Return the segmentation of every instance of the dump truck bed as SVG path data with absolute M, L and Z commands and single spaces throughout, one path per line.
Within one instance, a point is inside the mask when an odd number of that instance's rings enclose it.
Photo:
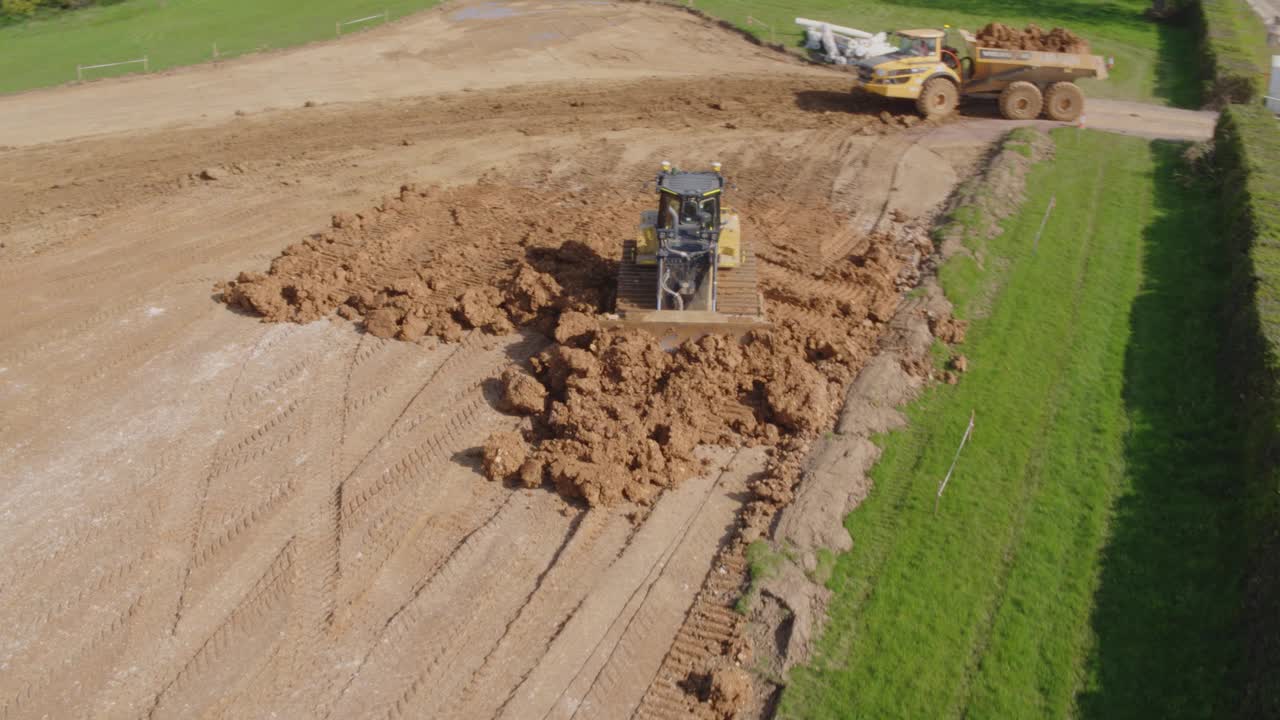
M 962 32 L 963 37 L 968 46 L 969 55 L 973 60 L 973 73 L 966 80 L 964 89 L 965 93 L 998 92 L 1013 81 L 1024 80 L 1042 85 L 1062 81 L 1074 81 L 1085 78 L 1105 79 L 1108 75 L 1106 59 L 1097 55 L 1006 49 L 979 46 L 975 37 L 967 32 Z

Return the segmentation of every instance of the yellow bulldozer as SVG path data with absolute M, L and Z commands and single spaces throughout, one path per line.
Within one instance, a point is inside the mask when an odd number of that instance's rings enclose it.
M 1107 78 L 1109 66 L 1105 58 L 1096 55 L 1006 49 L 980 46 L 973 34 L 960 30 L 965 52 L 944 44 L 946 32 L 935 29 L 898 30 L 889 39 L 897 48 L 894 52 L 857 61 L 858 81 L 855 90 L 889 97 L 914 100 L 920 113 L 926 117 L 942 117 L 954 112 L 962 96 L 996 99 L 1003 117 L 1020 120 L 1034 119 L 1042 114 L 1052 120 L 1068 122 L 1078 119 L 1084 110 L 1085 98 L 1076 81 L 1086 78 Z
M 737 334 L 766 325 L 761 297 L 757 287 L 755 258 L 744 239 L 739 214 L 722 203 L 727 185 L 720 163 L 713 163 L 711 171 L 683 171 L 664 161 L 656 179 L 657 209 L 643 211 L 635 239 L 624 242 L 619 271 L 616 300 L 616 324 L 644 329 L 680 340 L 713 332 Z

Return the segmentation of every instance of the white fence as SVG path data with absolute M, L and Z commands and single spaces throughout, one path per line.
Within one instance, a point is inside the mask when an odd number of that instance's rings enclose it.
M 76 75 L 77 81 L 84 81 L 86 71 L 136 64 L 142 65 L 144 72 L 149 72 L 149 55 L 141 58 L 116 62 L 76 66 Z M 390 11 L 385 9 L 382 13 L 344 21 L 335 21 L 335 36 L 341 36 L 343 27 L 381 20 L 383 24 L 390 22 Z M 235 56 L 271 49 L 268 45 L 228 52 L 220 48 L 217 42 L 212 42 L 211 47 L 212 51 L 210 57 L 214 61 L 231 58 Z
M 76 69 L 78 81 L 82 81 L 83 77 L 84 71 L 89 70 L 133 64 L 143 64 L 143 72 L 149 72 L 149 58 L 145 55 L 143 58 L 118 62 L 89 65 L 77 65 Z
M 340 36 L 344 26 L 352 25 L 380 19 L 385 23 L 389 21 L 389 11 L 384 10 L 384 13 L 369 16 L 352 20 L 335 22 L 335 36 Z

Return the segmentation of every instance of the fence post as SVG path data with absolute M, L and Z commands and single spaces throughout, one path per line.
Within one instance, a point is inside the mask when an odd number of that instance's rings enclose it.
M 1049 219 L 1050 215 L 1056 204 L 1056 193 L 1051 198 L 1036 234 L 1033 243 L 1033 254 L 1038 251 L 1038 243 Z
M 946 487 L 958 461 L 961 451 L 970 437 L 974 428 L 975 412 L 971 410 L 971 415 L 967 427 L 955 454 L 953 461 L 939 487 L 935 499 L 934 515 L 936 516 L 942 495 Z

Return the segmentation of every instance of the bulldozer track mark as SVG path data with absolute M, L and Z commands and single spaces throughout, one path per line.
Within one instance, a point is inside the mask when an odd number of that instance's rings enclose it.
M 51 624 L 70 610 L 79 606 L 89 599 L 116 585 L 134 573 L 139 566 L 154 557 L 150 549 L 145 549 L 127 557 L 124 561 L 110 565 L 108 569 L 97 574 L 96 578 L 89 585 L 83 586 L 71 593 L 63 595 L 54 603 L 39 608 L 38 617 L 21 617 L 15 618 L 23 629 L 34 629 Z
M 63 668 L 75 672 L 74 663 L 65 662 L 69 657 L 78 660 L 92 655 L 127 628 L 144 603 L 146 597 L 144 592 L 133 597 L 123 611 L 115 615 L 112 620 L 104 625 L 85 642 L 73 651 L 63 655 L 64 662 L 57 664 Z M 39 702 L 43 705 L 41 694 L 58 680 L 64 673 L 44 672 L 35 680 L 28 680 L 18 692 L 10 696 L 0 707 L 0 720 L 25 716 L 24 709 L 38 710 L 29 706 Z
M 598 686 L 608 687 L 616 682 L 615 672 L 612 668 L 614 657 L 630 655 L 631 651 L 626 640 L 631 629 L 644 610 L 646 602 L 678 548 L 683 544 L 720 484 L 726 471 L 722 469 L 718 472 L 716 480 L 708 484 L 694 511 L 685 519 L 648 570 L 645 577 L 630 594 L 620 614 L 613 619 L 606 631 L 592 648 L 564 688 L 549 706 L 541 720 L 547 720 L 559 707 L 570 687 L 576 685 L 594 659 L 603 649 L 609 638 L 615 636 L 615 628 L 621 626 L 613 646 L 608 649 L 598 669 L 587 683 L 581 700 L 577 702 L 569 718 L 574 718 L 587 702 L 588 698 Z M 742 451 L 735 451 L 723 467 L 728 468 Z
M 770 271 L 760 285 L 766 298 L 776 304 L 783 304 L 803 309 L 806 298 L 828 298 L 847 303 L 854 307 L 864 304 L 868 298 L 868 289 L 863 285 L 851 280 L 831 280 L 795 274 L 788 271 Z
M 430 462 L 437 461 L 446 455 L 447 448 L 455 446 L 458 435 L 471 428 L 483 408 L 487 406 L 485 399 L 478 393 L 474 393 L 460 406 L 456 406 L 453 412 L 436 426 L 443 426 L 429 434 L 378 476 L 368 486 L 357 489 L 348 488 L 343 494 L 348 506 L 344 507 L 344 517 L 357 518 L 366 513 L 367 504 L 377 496 L 386 492 L 393 492 L 409 479 L 419 476 Z
M 361 660 L 343 685 L 333 704 L 341 702 L 360 675 L 378 646 L 389 642 L 386 638 L 390 635 L 400 635 L 396 631 L 397 625 L 404 622 L 403 618 L 418 598 L 443 577 L 447 579 L 457 573 L 452 568 L 465 561 L 469 548 L 474 548 L 479 540 L 496 533 L 495 524 L 499 516 L 511 506 L 516 495 L 511 493 L 500 505 L 469 532 L 462 536 L 444 556 L 442 562 L 418 583 L 408 598 L 398 605 L 381 625 L 374 641 L 369 644 Z M 331 717 L 334 710 L 332 705 L 325 709 L 323 718 Z
M 266 434 L 261 427 L 240 441 L 235 451 L 224 451 L 225 443 L 220 441 L 209 461 L 211 467 L 197 484 L 195 504 L 188 527 L 189 553 L 180 575 L 176 604 L 170 635 L 176 635 L 185 610 L 191 575 L 200 552 L 202 535 L 209 511 L 209 498 L 215 481 L 237 468 L 262 457 L 287 444 L 291 439 L 291 435 L 249 454 L 243 451 Z M 224 421 L 232 421 L 232 411 L 251 362 L 262 357 L 272 348 L 284 340 L 297 334 L 296 328 L 286 327 L 260 334 L 252 349 L 247 352 L 231 385 L 223 414 Z M 282 411 L 273 416 L 278 426 L 282 414 L 287 417 L 296 410 L 301 401 L 295 399 Z
M 562 539 L 546 565 L 537 576 L 531 588 L 508 619 L 496 641 L 489 648 L 480 662 L 476 671 L 469 676 L 473 681 L 480 675 L 511 633 L 513 628 L 522 618 L 526 609 L 533 603 L 534 599 L 542 590 L 544 584 L 550 574 L 555 570 L 568 549 L 578 538 L 581 527 L 589 511 L 580 511 L 572 520 Z M 604 522 L 597 522 L 593 528 L 587 531 L 593 540 L 597 539 L 604 528 Z M 432 670 L 440 663 L 433 661 Z M 419 676 L 425 680 L 429 672 Z
M 349 401 L 344 405 L 349 412 L 358 412 L 386 397 L 391 392 L 391 386 L 388 384 L 383 384 L 364 394 Z
M 281 548 L 267 569 L 237 606 L 231 612 L 208 636 L 174 675 L 156 694 L 146 714 L 147 718 L 154 718 L 165 696 L 174 691 L 180 691 L 191 676 L 205 670 L 229 644 L 228 635 L 249 627 L 274 605 L 283 599 L 291 582 L 290 572 L 294 562 L 294 541 L 291 537 Z
M 492 557 L 502 528 L 532 513 L 528 507 L 513 503 L 504 505 L 504 512 L 518 517 L 496 521 L 485 535 L 476 537 L 451 558 L 431 587 L 414 598 L 399 619 L 388 626 L 392 640 L 380 648 L 386 661 L 399 666 L 404 655 L 422 652 L 432 659 L 419 671 L 415 672 L 384 716 L 390 720 L 406 715 L 417 717 L 422 713 L 413 711 L 423 688 L 431 688 L 433 707 L 450 698 L 457 683 L 449 680 L 460 675 L 458 664 L 476 666 L 473 652 L 469 660 L 458 656 L 468 649 L 487 648 L 491 652 L 535 595 L 573 537 L 582 515 L 571 521 L 559 541 L 533 548 L 530 556 L 520 553 L 506 553 L 497 558 Z M 483 582 L 475 576 L 480 572 L 501 573 L 521 564 L 538 570 L 524 594 L 477 598 L 476 602 L 459 606 L 435 591 L 436 587 L 454 588 L 456 583 Z M 449 622 L 454 632 L 442 635 L 422 635 L 433 627 L 432 618 Z
M 285 405 L 228 448 L 222 449 L 214 457 L 215 476 L 220 476 L 251 461 L 244 456 L 252 455 L 251 449 L 279 428 L 285 425 L 297 412 L 305 401 L 298 399 L 292 399 Z
M 198 569 L 204 566 L 220 551 L 251 527 L 258 523 L 264 517 L 273 514 L 295 494 L 299 480 L 296 476 L 274 486 L 266 499 L 239 513 L 230 513 L 219 525 L 221 531 L 196 551 L 191 560 L 193 569 Z M 230 521 L 230 517 L 235 517 L 234 522 Z
M 687 616 L 654 678 L 632 717 L 638 720 L 661 720 L 665 718 L 682 716 L 687 713 L 687 693 L 677 684 L 695 670 L 702 658 L 723 654 L 723 650 L 738 637 L 741 626 L 747 621 L 743 616 L 724 606 L 718 598 L 735 597 L 740 589 L 738 579 L 744 576 L 745 568 L 739 557 L 721 550 L 712 564 L 726 568 L 726 573 L 712 572 L 707 575 Z
M 267 397 L 279 391 L 306 371 L 309 366 L 324 355 L 324 350 L 316 350 L 307 354 L 292 364 L 269 382 L 253 390 L 237 403 L 233 405 L 228 414 L 228 419 L 236 419 L 253 412 L 254 406 L 261 403 Z
M 374 356 L 385 350 L 385 342 L 378 340 L 370 340 L 370 336 L 362 333 L 352 362 L 351 372 L 353 372 Z
M 460 694 L 448 705 L 442 714 L 449 717 L 460 716 L 492 686 L 492 675 L 511 670 L 517 661 L 524 662 L 519 677 L 512 683 L 510 691 L 501 703 L 491 703 L 492 707 L 476 709 L 470 714 L 500 717 L 502 712 L 581 604 L 586 593 L 585 589 L 571 588 L 563 580 L 553 583 L 549 591 L 542 591 L 550 575 L 557 574 L 573 579 L 593 576 L 595 571 L 612 563 L 615 557 L 599 556 L 594 552 L 610 525 L 611 515 L 606 511 L 588 511 L 577 516 L 571 533 L 518 612 L 508 623 L 497 643 L 487 652 L 476 671 L 470 675 Z M 552 613 L 554 625 L 548 629 L 538 613 L 548 606 L 564 608 L 558 613 Z M 576 602 L 566 603 L 562 601 L 576 596 Z M 518 657 L 523 650 L 525 658 Z M 536 604 L 538 608 L 530 610 Z
M 92 522 L 77 526 L 68 533 L 68 539 L 45 556 L 36 558 L 29 566 L 23 567 L 20 560 L 35 554 L 38 549 L 30 546 L 19 549 L 11 549 L 8 554 L 15 559 L 8 566 L 6 576 L 0 584 L 0 606 L 10 601 L 13 594 L 22 590 L 17 578 L 43 575 L 46 568 L 59 565 L 92 541 L 120 535 L 130 535 L 137 530 L 152 528 L 165 502 L 164 498 L 154 498 L 143 505 L 144 512 L 139 516 L 135 514 L 127 514 L 117 522 L 102 524 Z M 158 476 L 163 461 L 154 466 L 148 474 L 148 480 L 139 480 L 128 489 L 128 494 L 138 494 Z

